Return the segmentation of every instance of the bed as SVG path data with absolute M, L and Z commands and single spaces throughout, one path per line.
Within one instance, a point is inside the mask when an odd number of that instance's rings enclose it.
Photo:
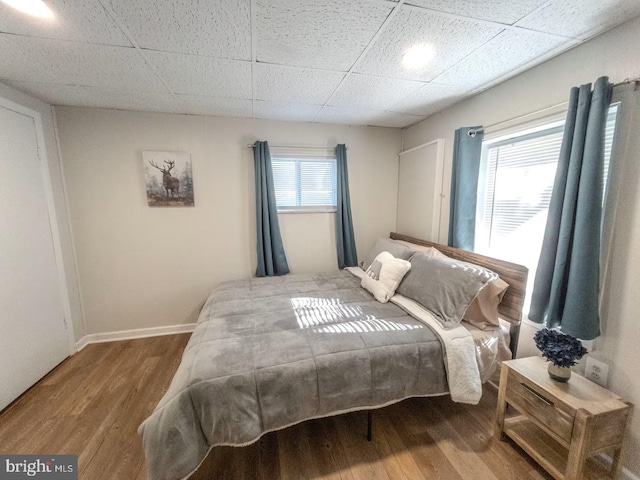
M 257 441 L 262 435 L 306 420 L 354 411 L 378 408 L 412 397 L 449 395 L 457 402 L 478 403 L 483 382 L 493 371 L 501 355 L 495 347 L 505 340 L 499 331 L 480 332 L 462 325 L 444 329 L 435 315 L 411 298 L 396 293 L 388 303 L 380 303 L 360 285 L 365 272 L 358 267 L 336 272 L 238 280 L 221 284 L 208 297 L 169 389 L 152 414 L 140 427 L 150 478 L 154 480 L 175 480 L 191 476 L 214 446 L 245 446 Z M 447 256 L 490 269 L 510 284 L 498 308 L 501 318 L 512 323 L 509 334 L 512 350 L 516 344 L 527 273 L 526 267 L 393 233 L 390 238 L 428 247 L 435 246 Z

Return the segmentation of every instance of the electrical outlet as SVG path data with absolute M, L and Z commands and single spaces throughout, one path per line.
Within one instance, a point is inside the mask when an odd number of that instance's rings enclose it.
M 585 377 L 602 386 L 605 387 L 607 386 L 608 375 L 609 371 L 609 365 L 603 362 L 601 362 L 591 357 L 587 357 L 586 362 Z

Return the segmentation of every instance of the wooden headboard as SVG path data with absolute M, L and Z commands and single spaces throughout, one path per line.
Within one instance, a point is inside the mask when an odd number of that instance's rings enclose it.
M 499 307 L 500 316 L 513 324 L 511 330 L 511 349 L 515 356 L 515 347 L 517 343 L 519 332 L 519 325 L 521 321 L 528 273 L 528 269 L 524 266 L 467 251 L 396 233 L 391 231 L 390 238 L 396 240 L 401 240 L 425 246 L 432 246 L 452 258 L 482 266 L 498 274 L 509 286 Z

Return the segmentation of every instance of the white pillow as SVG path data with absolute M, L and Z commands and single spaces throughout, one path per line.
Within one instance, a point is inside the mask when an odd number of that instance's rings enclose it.
M 361 286 L 373 294 L 376 300 L 382 303 L 386 303 L 394 294 L 396 289 L 406 274 L 411 269 L 411 264 L 409 261 L 397 258 L 390 253 L 385 251 L 377 255 L 369 267 L 366 271 L 365 275 L 362 279 Z

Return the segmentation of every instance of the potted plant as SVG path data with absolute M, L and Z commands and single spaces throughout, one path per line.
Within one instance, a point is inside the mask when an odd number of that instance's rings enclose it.
M 548 367 L 549 376 L 554 380 L 561 382 L 567 382 L 571 375 L 570 367 L 576 364 L 578 360 L 588 353 L 587 349 L 583 346 L 580 340 L 556 330 L 552 330 L 547 328 L 543 328 L 534 335 L 534 340 L 538 349 L 542 352 L 542 356 L 546 358 L 550 363 Z

